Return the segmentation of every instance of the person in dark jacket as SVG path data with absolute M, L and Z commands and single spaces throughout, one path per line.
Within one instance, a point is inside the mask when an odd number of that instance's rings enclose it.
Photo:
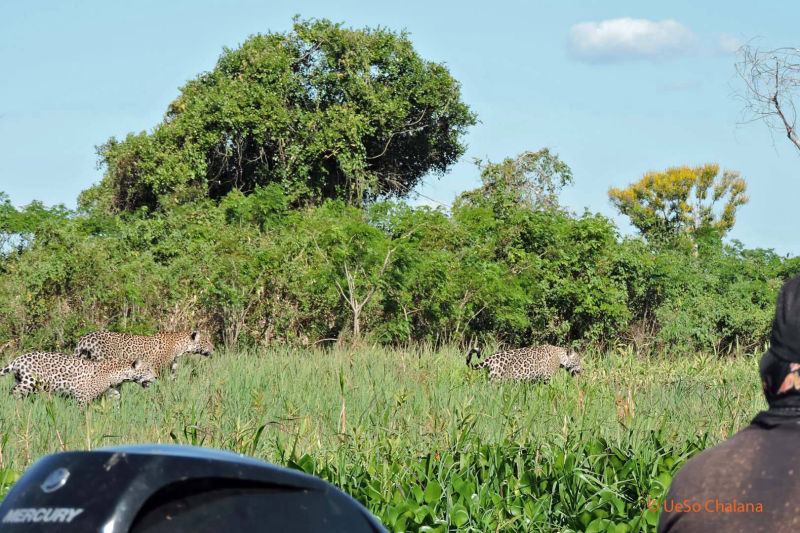
M 800 529 L 800 429 L 800 275 L 785 283 L 778 297 L 769 350 L 761 357 L 760 368 L 762 385 L 769 407 L 754 418 L 751 424 L 719 445 L 706 450 L 689 460 L 677 473 L 662 505 L 658 533 L 709 532 L 770 532 L 795 531 Z

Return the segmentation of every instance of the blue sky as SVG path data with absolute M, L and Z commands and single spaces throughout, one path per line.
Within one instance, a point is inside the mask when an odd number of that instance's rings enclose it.
M 183 83 L 203 71 L 212 69 L 223 47 L 235 47 L 253 33 L 289 30 L 294 13 L 306 18 L 328 18 L 354 27 L 377 26 L 408 30 L 418 52 L 427 59 L 445 63 L 462 85 L 464 99 L 478 114 L 481 122 L 469 132 L 467 155 L 443 179 L 429 178 L 419 192 L 448 205 L 457 193 L 478 185 L 473 157 L 495 160 L 548 146 L 572 167 L 576 184 L 562 193 L 563 202 L 580 213 L 584 208 L 615 217 L 623 234 L 632 231 L 623 217 L 618 217 L 607 199 L 607 188 L 631 183 L 645 172 L 678 165 L 717 162 L 724 168 L 739 171 L 748 181 L 751 202 L 742 208 L 731 236 L 751 247 L 773 248 L 781 254 L 800 255 L 800 241 L 795 234 L 800 218 L 795 199 L 800 197 L 800 152 L 780 134 L 772 134 L 763 123 L 742 124 L 742 103 L 734 95 L 740 87 L 730 51 L 737 43 L 755 40 L 761 47 L 800 46 L 795 22 L 800 19 L 800 2 L 772 2 L 769 9 L 756 9 L 750 1 L 601 2 L 445 1 L 364 2 L 340 1 L 247 2 L 194 0 L 182 1 L 5 3 L 0 20 L 0 188 L 18 207 L 35 199 L 74 207 L 78 193 L 101 179 L 93 147 L 111 137 L 153 128 Z

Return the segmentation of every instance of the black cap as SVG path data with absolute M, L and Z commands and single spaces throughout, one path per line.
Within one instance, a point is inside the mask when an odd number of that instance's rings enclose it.
M 781 360 L 788 362 L 800 363 L 800 276 L 796 276 L 785 283 L 782 288 L 777 299 L 776 310 L 770 341 L 770 352 Z

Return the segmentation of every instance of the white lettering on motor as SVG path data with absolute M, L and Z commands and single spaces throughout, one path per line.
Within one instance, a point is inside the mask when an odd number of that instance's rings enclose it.
M 85 510 L 81 508 L 47 508 L 21 508 L 9 510 L 2 519 L 2 523 L 50 523 L 54 522 L 63 523 L 69 523 Z

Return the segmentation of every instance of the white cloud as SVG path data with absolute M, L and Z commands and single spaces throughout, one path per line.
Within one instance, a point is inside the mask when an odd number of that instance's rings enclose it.
M 730 34 L 723 34 L 716 35 L 715 46 L 717 52 L 724 55 L 728 55 L 735 54 L 743 44 L 742 40 L 737 36 Z
M 597 22 L 584 22 L 573 25 L 570 30 L 568 41 L 568 47 L 571 54 L 577 60 L 593 63 L 614 62 L 642 59 L 660 59 L 688 53 L 696 47 L 698 38 L 691 29 L 673 20 L 665 20 L 656 22 L 645 19 L 620 18 Z

